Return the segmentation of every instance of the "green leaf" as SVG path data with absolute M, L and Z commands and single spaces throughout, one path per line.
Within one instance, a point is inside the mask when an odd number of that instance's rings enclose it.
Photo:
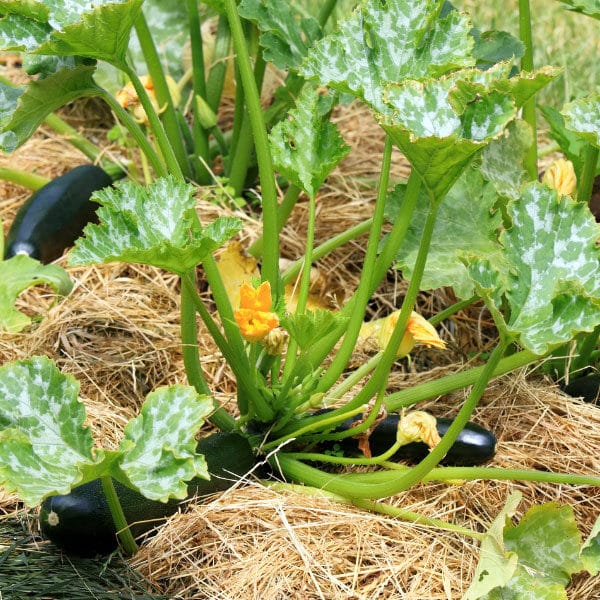
M 65 26 L 59 31 L 54 31 L 49 40 L 39 46 L 37 53 L 52 55 L 77 55 L 100 60 L 104 60 L 118 67 L 126 67 L 126 56 L 131 30 L 140 12 L 143 0 L 125 0 L 120 3 L 113 3 L 99 2 L 93 10 L 78 15 L 77 20 Z M 83 4 L 88 5 L 84 0 L 80 0 Z
M 437 18 L 444 0 L 390 0 L 386 2 L 372 0 L 362 2 L 346 21 L 342 23 L 337 31 L 323 38 L 314 45 L 300 68 L 300 72 L 305 78 L 317 80 L 321 84 L 358 97 L 380 113 L 387 113 L 390 109 L 383 101 L 385 87 L 390 83 L 441 75 L 459 68 L 475 65 L 475 59 L 470 55 L 474 42 L 470 34 L 471 24 L 463 14 L 452 11 L 442 18 Z
M 505 529 L 504 539 L 507 550 L 518 554 L 520 566 L 525 567 L 527 573 L 538 580 L 545 578 L 564 587 L 570 582 L 571 575 L 582 570 L 583 566 L 579 557 L 581 536 L 576 524 L 572 507 L 568 505 L 558 506 L 555 502 L 531 507 L 516 526 L 510 526 Z
M 0 20 L 0 47 L 4 50 L 32 52 L 41 44 L 49 38 L 50 34 L 53 30 L 51 26 L 46 23 L 33 20 L 18 14 L 8 14 Z
M 296 107 L 288 113 L 288 118 L 277 124 L 273 129 L 269 137 L 274 165 L 282 173 L 310 196 L 314 196 L 330 172 L 349 152 L 349 148 L 342 139 L 336 126 L 329 121 L 329 111 L 319 110 L 320 103 L 325 100 L 313 88 L 306 86 L 297 101 Z
M 468 298 L 474 294 L 474 285 L 461 258 L 466 253 L 489 257 L 495 265 L 503 262 L 502 249 L 498 241 L 498 230 L 502 218 L 500 212 L 493 209 L 498 197 L 493 185 L 484 182 L 480 173 L 474 169 L 468 169 L 452 188 L 441 204 L 438 213 L 421 285 L 421 290 L 451 287 L 459 298 Z M 429 199 L 423 191 L 420 196 L 404 241 L 396 257 L 396 268 L 401 269 L 405 278 L 411 279 L 420 243 L 421 234 L 429 209 Z M 386 201 L 387 218 L 393 223 L 398 217 L 406 186 L 402 184 L 395 188 Z
M 506 524 L 515 513 L 522 496 L 520 492 L 515 492 L 510 495 L 501 511 L 491 525 L 482 542 L 479 562 L 473 580 L 462 600 L 475 600 L 482 597 L 491 590 L 503 585 L 511 579 L 517 567 L 518 557 L 515 553 L 505 548 L 503 534 Z
M 302 350 L 308 349 L 318 341 L 333 331 L 345 319 L 337 314 L 327 310 L 319 310 L 313 311 L 307 311 L 302 314 L 295 313 L 286 316 L 281 320 L 282 325 L 288 332 Z
M 584 152 L 588 148 L 588 144 L 581 136 L 567 128 L 565 122 L 564 118 L 558 110 L 550 106 L 538 106 L 543 115 L 550 127 L 549 136 L 558 143 L 562 152 L 573 164 L 576 173 L 578 177 L 581 173 L 584 162 Z
M 533 134 L 531 128 L 526 122 L 519 119 L 512 122 L 502 136 L 494 140 L 483 150 L 481 170 L 485 178 L 493 183 L 499 194 L 512 198 L 518 198 L 521 185 L 527 181 L 528 176 L 524 166 L 525 155 L 533 142 Z
M 311 17 L 297 18 L 293 11 L 290 3 L 273 0 L 241 0 L 238 9 L 240 16 L 255 23 L 261 32 L 260 43 L 264 50 L 263 54 L 265 59 L 282 70 L 296 69 L 307 54 L 308 50 L 322 34 L 318 21 Z
M 600 516 L 596 521 L 587 539 L 583 545 L 580 556 L 583 564 L 585 568 L 592 576 L 596 576 L 600 571 Z
M 195 435 L 213 408 L 210 398 L 206 396 L 201 396 L 191 387 L 179 385 L 159 388 L 149 394 L 142 407 L 140 415 L 128 423 L 125 429 L 125 436 L 120 445 L 123 456 L 120 462 L 120 468 L 143 495 L 151 499 L 165 502 L 171 497 L 182 499 L 187 496 L 187 481 L 195 477 L 209 478 L 207 466 L 203 456 L 196 454 L 196 444 Z
M 600 20 L 600 0 L 561 0 L 561 2 L 566 9 L 581 13 Z
M 58 108 L 80 97 L 98 95 L 100 90 L 93 81 L 94 66 L 80 66 L 74 69 L 62 70 L 55 74 L 37 81 L 32 81 L 24 88 L 15 88 L 0 82 L 0 100 L 4 100 L 0 113 L 0 148 L 6 152 L 11 152 L 24 143 L 33 134 L 48 115 Z
M 600 93 L 586 98 L 579 99 L 564 105 L 562 112 L 565 119 L 565 123 L 567 128 L 574 131 L 595 146 L 600 147 Z
M 170 176 L 158 179 L 145 188 L 130 181 L 118 181 L 113 188 L 106 188 L 94 194 L 91 198 L 103 205 L 97 212 L 101 224 L 88 224 L 84 230 L 85 237 L 77 240 L 69 256 L 69 264 L 76 265 L 121 261 L 149 264 L 181 274 L 194 267 L 241 229 L 241 222 L 238 218 L 220 217 L 203 229 L 199 225 L 195 211 L 194 188 Z
M 475 44 L 472 53 L 476 60 L 476 66 L 480 69 L 487 69 L 497 63 L 513 59 L 517 59 L 523 56 L 525 48 L 521 41 L 507 32 L 501 31 L 486 31 L 482 33 L 477 28 L 470 31 L 475 40 Z
M 18 255 L 0 262 L 0 329 L 15 334 L 31 324 L 31 318 L 14 308 L 15 301 L 21 292 L 32 286 L 40 284 L 49 284 L 58 295 L 65 296 L 71 291 L 73 284 L 66 271 L 57 265 L 43 265 L 33 258 L 23 255 Z
M 0 483 L 8 490 L 17 492 L 28 505 L 38 504 L 45 496 L 57 493 L 68 493 L 72 485 L 78 483 L 82 479 L 81 466 L 93 464 L 101 455 L 94 458 L 92 451 L 92 437 L 88 428 L 84 428 L 85 408 L 77 399 L 79 384 L 73 377 L 62 374 L 48 358 L 40 356 L 23 361 L 8 363 L 0 368 Z
M 510 579 L 505 586 L 493 590 L 484 596 L 482 596 L 483 600 L 523 600 L 527 599 L 536 600 L 567 600 L 567 596 L 565 588 L 560 583 L 556 583 L 548 580 L 530 575 L 523 567 L 519 566 L 516 571 L 514 577 Z
M 553 346 L 569 341 L 577 332 L 592 331 L 600 321 L 600 274 L 599 251 L 595 244 L 599 236 L 599 228 L 585 203 L 575 203 L 570 197 L 559 197 L 556 191 L 536 182 L 524 186 L 520 200 L 509 202 L 507 210 L 513 226 L 500 234 L 500 241 L 504 248 L 504 256 L 509 265 L 509 271 L 502 272 L 488 260 L 477 258 L 469 260 L 468 270 L 479 291 L 494 314 L 498 327 L 516 337 L 524 347 L 537 354 L 543 354 Z M 497 296 L 505 294 L 510 314 L 508 321 L 499 315 L 500 303 Z

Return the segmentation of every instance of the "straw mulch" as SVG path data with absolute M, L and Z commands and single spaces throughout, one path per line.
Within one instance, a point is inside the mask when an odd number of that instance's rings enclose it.
M 130 563 L 168 598 L 260 600 L 335 598 L 424 600 L 461 598 L 470 583 L 478 557 L 478 544 L 463 536 L 403 522 L 298 492 L 267 489 L 250 475 L 236 487 L 202 503 L 190 502 L 149 540 Z M 0 336 L 0 363 L 41 353 L 52 357 L 61 369 L 77 377 L 97 441 L 105 447 L 115 447 L 126 420 L 135 414 L 148 391 L 160 385 L 186 381 L 179 348 L 178 279 L 151 267 L 113 264 L 69 270 L 76 287 L 67 299 L 51 306 L 50 291 L 40 288 L 24 293 L 19 306 L 33 315 L 45 314 L 29 332 Z M 506 376 L 490 385 L 473 419 L 495 431 L 499 441 L 494 466 L 600 473 L 600 409 L 564 396 L 538 373 L 524 371 Z M 425 484 L 388 501 L 395 505 L 483 531 L 496 516 L 511 490 L 520 490 L 524 497 L 520 514 L 533 504 L 550 501 L 572 504 L 581 532 L 586 536 L 600 510 L 600 491 L 591 488 L 502 482 L 473 482 L 453 485 Z M 383 138 L 365 110 L 353 104 L 335 114 L 347 141 L 357 149 L 330 177 L 319 199 L 318 242 L 369 216 Z M 439 328 L 449 347 L 448 352 L 417 352 L 411 362 L 399 362 L 390 380 L 391 391 L 464 367 L 470 353 L 489 349 L 495 333 L 489 317 L 481 306 L 473 306 Z M 86 160 L 61 139 L 44 129 L 15 154 L 0 161 L 22 169 L 33 168 L 52 177 Z M 317 264 L 329 286 L 352 292 L 360 270 L 365 238 L 358 239 Z M 199 340 L 205 374 L 220 400 L 233 403 L 235 382 L 210 338 L 201 327 Z M 301 200 L 282 236 L 282 255 L 293 260 L 301 254 L 306 223 L 306 204 Z M 400 305 L 406 283 L 393 271 L 369 308 L 371 316 L 380 316 Z M 6 228 L 27 193 L 16 186 L 0 182 L 0 213 Z M 588 600 L 600 598 L 600 581 L 577 575 L 569 592 L 571 599 Z M 421 295 L 418 308 L 427 316 L 454 301 L 450 291 Z M 466 393 L 461 391 L 427 405 L 437 416 L 455 414 Z M 206 221 L 228 209 L 199 200 L 201 218 Z M 13 496 L 0 494 L 0 513 L 9 513 L 19 506 Z M 244 244 L 258 235 L 256 218 L 247 215 Z M 406 165 L 398 159 L 392 174 L 396 180 L 407 174 Z M 39 552 L 57 552 L 49 545 L 39 542 Z M 69 117 L 76 121 L 78 113 L 74 109 Z M 365 359 L 357 353 L 357 365 Z M 35 532 L 34 512 L 30 525 Z

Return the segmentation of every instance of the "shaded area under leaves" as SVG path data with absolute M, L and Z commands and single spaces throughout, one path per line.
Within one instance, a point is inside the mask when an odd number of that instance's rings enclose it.
M 165 600 L 166 597 L 153 592 L 152 586 L 127 564 L 119 554 L 114 554 L 107 558 L 80 559 L 63 555 L 52 545 L 43 542 L 31 532 L 26 518 L 12 517 L 0 519 L 0 597 L 4 600 L 19 600 L 30 598 L 41 600 Z

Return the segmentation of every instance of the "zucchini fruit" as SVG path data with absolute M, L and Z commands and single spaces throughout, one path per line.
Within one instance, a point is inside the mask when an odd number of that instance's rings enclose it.
M 33 194 L 18 211 L 7 235 L 5 255 L 6 259 L 18 254 L 26 254 L 46 264 L 61 256 L 64 250 L 71 245 L 81 234 L 86 224 L 97 220 L 96 211 L 99 205 L 89 199 L 92 193 L 112 184 L 112 178 L 102 169 L 94 165 L 82 165 L 53 180 Z
M 112 552 L 118 546 L 115 527 L 99 478 L 75 488 L 68 494 L 48 497 L 42 504 L 39 519 L 42 535 L 63 549 L 67 553 L 88 557 Z M 188 496 L 206 496 L 231 487 L 238 479 L 252 469 L 255 464 L 254 453 L 246 438 L 239 434 L 218 432 L 199 441 L 196 451 L 204 455 L 211 475 L 210 480 L 195 478 L 188 484 Z M 174 500 L 164 503 L 147 499 L 138 492 L 113 480 L 114 485 L 128 523 L 134 537 L 139 537 L 154 528 L 159 522 L 177 511 L 181 501 Z
M 468 422 L 440 464 L 451 466 L 472 466 L 482 464 L 494 458 L 497 440 L 493 433 L 487 429 L 473 422 Z M 373 456 L 381 455 L 395 443 L 400 416 L 396 414 L 390 414 L 377 424 L 369 437 L 370 450 Z M 401 447 L 390 459 L 394 461 L 403 460 L 415 463 L 420 461 L 429 454 L 429 448 L 424 442 L 414 442 Z M 342 440 L 340 445 L 346 454 L 355 455 L 359 452 L 358 443 L 355 438 L 349 437 Z M 453 422 L 452 418 L 437 418 L 437 429 L 440 437 L 446 433 Z M 336 431 L 348 430 L 362 415 L 358 415 L 342 424 Z
M 586 403 L 600 404 L 600 374 L 596 373 L 591 373 L 586 375 L 572 379 L 567 385 L 563 386 L 563 391 L 571 397 L 581 397 Z

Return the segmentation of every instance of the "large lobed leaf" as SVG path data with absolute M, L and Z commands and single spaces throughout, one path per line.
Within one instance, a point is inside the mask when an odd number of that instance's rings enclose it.
M 468 169 L 449 192 L 439 208 L 420 289 L 435 289 L 441 287 L 452 287 L 459 298 L 468 298 L 474 294 L 474 285 L 462 260 L 463 253 L 471 253 L 488 257 L 497 265 L 503 262 L 501 247 L 498 241 L 498 229 L 501 224 L 501 213 L 494 208 L 498 198 L 493 185 L 484 182 L 482 176 L 474 169 Z M 405 239 L 396 256 L 397 268 L 402 269 L 403 277 L 410 279 L 419 248 L 423 227 L 429 211 L 429 198 L 421 192 Z M 402 184 L 395 188 L 386 201 L 387 220 L 394 222 L 398 217 L 406 185 Z
M 57 265 L 43 265 L 33 258 L 23 255 L 18 255 L 0 262 L 0 329 L 12 333 L 20 332 L 31 323 L 32 319 L 14 307 L 17 298 L 21 292 L 34 285 L 47 284 L 51 286 L 58 295 L 65 296 L 71 291 L 73 284 L 66 271 Z
M 321 96 L 312 88 L 307 85 L 298 99 L 295 108 L 288 113 L 288 118 L 276 125 L 273 129 L 269 137 L 273 159 L 276 168 L 310 196 L 314 196 L 330 172 L 349 152 L 349 148 L 342 139 L 336 126 L 329 121 L 329 108 L 331 104 L 331 98 Z
M 562 112 L 567 128 L 574 131 L 595 146 L 600 147 L 600 95 L 596 94 L 586 98 L 579 99 L 564 105 Z
M 173 386 L 159 388 L 148 395 L 142 407 L 140 415 L 128 423 L 125 429 L 125 436 L 119 448 L 123 453 L 120 463 L 120 467 L 129 479 L 143 495 L 151 499 L 165 502 L 171 497 L 182 499 L 187 496 L 187 482 L 195 477 L 209 478 L 207 466 L 203 456 L 196 454 L 196 444 L 195 435 L 203 423 L 205 418 L 213 409 L 212 403 L 208 397 L 198 395 L 193 388 L 174 384 Z
M 507 211 L 513 226 L 500 234 L 500 241 L 504 247 L 504 257 L 509 266 L 507 271 L 502 271 L 488 260 L 473 256 L 468 265 L 470 275 L 495 316 L 499 328 L 518 339 L 522 345 L 537 354 L 544 354 L 552 347 L 570 340 L 576 332 L 591 331 L 600 323 L 600 273 L 599 250 L 596 245 L 600 229 L 586 204 L 576 202 L 539 183 L 533 182 L 524 187 L 520 199 L 509 203 Z M 502 293 L 508 303 L 510 317 L 507 322 L 499 313 Z
M 581 546 L 581 537 L 570 506 L 558 506 L 555 502 L 531 507 L 517 525 L 512 525 L 507 517 L 507 508 L 503 510 L 482 542 L 481 555 L 474 579 L 465 596 L 465 600 L 494 600 L 532 598 L 543 600 L 567 600 L 566 587 L 570 582 L 572 575 L 586 568 L 580 554 L 586 548 Z M 514 513 L 519 496 L 509 498 L 510 514 Z
M 383 94 L 387 84 L 408 79 L 417 79 L 440 75 L 462 67 L 475 65 L 475 60 L 471 55 L 474 40 L 468 35 L 472 25 L 465 16 L 454 11 L 442 18 L 437 18 L 444 0 L 392 0 L 387 2 L 372 0 L 362 2 L 347 20 L 340 25 L 338 30 L 317 42 L 300 68 L 300 73 L 305 77 L 343 92 L 350 93 L 362 99 L 379 113 L 387 113 L 390 108 L 383 103 Z
M 0 21 L 0 48 L 4 50 L 22 50 L 34 53 L 50 55 L 73 55 L 104 60 L 118 66 L 124 66 L 130 33 L 135 21 L 139 14 L 143 0 L 68 0 L 44 0 L 23 2 L 23 0 L 1 0 L 0 8 L 5 16 Z
M 296 69 L 307 54 L 308 50 L 316 40 L 322 36 L 321 29 L 316 19 L 309 17 L 297 18 L 292 9 L 291 3 L 274 0 L 241 0 L 238 9 L 240 16 L 255 23 L 261 32 L 260 44 L 264 47 L 264 59 L 271 62 L 277 67 L 284 70 Z
M 560 0 L 564 7 L 570 10 L 581 13 L 600 20 L 600 0 Z
M 48 358 L 40 356 L 28 360 L 5 364 L 0 369 L 0 482 L 6 489 L 16 491 L 27 504 L 34 505 L 52 493 L 67 493 L 82 477 L 81 468 L 96 461 L 92 452 L 92 437 L 88 428 L 84 428 L 85 408 L 77 399 L 79 385 L 73 377 L 62 374 Z
M 0 82 L 0 100 L 4 100 L 0 109 L 0 149 L 6 152 L 12 152 L 30 138 L 47 116 L 61 106 L 81 97 L 98 95 L 100 90 L 93 80 L 94 66 L 86 66 L 82 65 L 71 69 L 63 69 L 48 77 L 36 81 L 32 81 L 25 87 L 16 87 Z
M 199 225 L 195 211 L 193 187 L 170 176 L 156 180 L 145 188 L 130 181 L 117 182 L 114 188 L 106 188 L 94 194 L 91 198 L 103 205 L 97 212 L 101 224 L 88 224 L 84 230 L 85 237 L 77 240 L 69 256 L 69 264 L 76 265 L 120 261 L 150 264 L 180 274 L 197 265 L 241 229 L 241 222 L 238 218 L 220 217 L 203 229 Z

